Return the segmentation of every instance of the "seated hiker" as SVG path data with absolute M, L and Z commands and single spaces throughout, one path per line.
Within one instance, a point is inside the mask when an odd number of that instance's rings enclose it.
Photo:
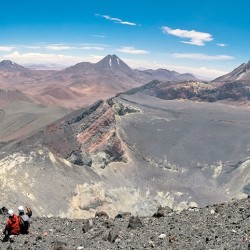
M 5 240 L 9 238 L 9 236 L 14 235 L 18 235 L 20 232 L 20 228 L 18 216 L 14 214 L 13 210 L 9 209 L 11 210 L 8 210 L 8 214 L 9 218 L 7 221 L 6 225 L 3 231 L 3 232 L 5 236 Z
M 18 209 L 19 213 L 18 217 L 19 219 L 20 229 L 20 233 L 23 234 L 28 234 L 29 230 L 30 224 L 29 218 L 32 216 L 32 212 L 30 208 L 26 207 L 27 211 L 25 214 L 24 209 L 24 207 L 23 206 L 19 206 Z
M 26 207 L 26 213 L 25 214 L 30 218 L 32 215 L 32 210 L 28 207 Z M 20 216 L 20 213 L 24 213 L 24 207 L 23 206 L 19 206 L 18 208 L 19 214 Z

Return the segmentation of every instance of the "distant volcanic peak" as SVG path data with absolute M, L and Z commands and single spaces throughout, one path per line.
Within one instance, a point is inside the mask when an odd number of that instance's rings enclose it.
M 241 64 L 245 66 L 250 66 L 250 59 L 247 63 L 246 63 Z
M 0 64 L 15 64 L 13 61 L 9 60 L 4 60 L 0 62 Z
M 5 66 L 8 67 L 6 66 L 10 67 L 14 67 L 16 64 L 17 66 L 17 64 L 10 60 L 4 60 L 0 62 L 0 68 L 1 66 Z
M 0 62 L 0 71 L 12 72 L 23 71 L 21 72 L 25 71 L 28 71 L 28 69 L 27 69 L 22 66 L 17 64 L 10 60 L 4 60 Z
M 229 73 L 213 80 L 213 82 L 219 81 L 217 82 L 230 81 L 250 81 L 250 61 L 246 62 L 248 63 L 244 63 L 239 66 Z
M 119 57 L 114 54 L 112 55 L 108 55 L 102 59 L 102 60 L 97 63 L 96 64 L 97 67 L 99 68 L 99 67 L 112 70 L 126 71 L 130 70 L 128 71 L 132 70 L 126 63 L 122 61 Z
M 244 68 L 246 69 L 250 69 L 250 59 L 248 62 L 244 64 Z
M 244 63 L 242 64 L 238 67 L 231 72 L 240 72 L 245 71 L 250 69 L 250 61 L 246 62 L 248 63 Z
M 69 67 L 64 70 L 64 72 L 69 73 L 86 73 L 92 71 L 99 74 L 103 74 L 106 72 L 113 71 L 111 72 L 117 71 L 127 73 L 131 71 L 132 71 L 132 69 L 118 57 L 115 55 L 108 55 L 103 58 L 103 59 L 96 63 L 84 62 L 79 63 L 73 66 Z
M 118 56 L 114 54 L 112 55 L 110 55 L 110 54 L 106 56 L 100 61 L 105 60 L 118 60 L 116 59 L 120 60 Z

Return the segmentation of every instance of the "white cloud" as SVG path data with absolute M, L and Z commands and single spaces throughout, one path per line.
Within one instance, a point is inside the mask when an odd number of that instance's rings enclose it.
M 54 45 L 50 45 L 44 46 L 45 49 L 54 50 L 55 51 L 64 50 L 68 50 L 73 48 L 73 47 L 61 45 L 57 44 L 59 45 L 56 44 Z
M 125 21 L 120 21 L 119 23 L 121 24 L 133 26 L 136 26 L 137 24 L 131 22 Z
M 95 62 L 97 61 L 95 57 L 91 56 L 84 57 L 78 56 L 74 56 L 59 54 L 38 53 L 21 53 L 17 51 L 14 51 L 13 53 L 6 55 L 2 56 L 2 60 L 6 59 L 11 60 L 20 64 L 49 64 L 53 63 L 54 64 L 58 64 L 68 66 L 70 66 L 80 62 L 86 61 L 91 62 Z
M 4 52 L 8 52 L 12 51 L 15 47 L 11 46 L 0 46 L 0 51 Z
M 104 48 L 99 46 L 91 46 L 87 45 L 79 46 L 71 46 L 60 44 L 53 44 L 51 45 L 47 45 L 42 48 L 44 48 L 50 50 L 56 51 L 65 50 L 104 50 Z
M 97 62 L 103 59 L 104 57 L 105 56 L 96 55 L 90 54 L 92 55 L 88 55 L 94 60 L 96 60 L 93 62 Z
M 119 18 L 110 17 L 109 15 L 104 15 L 96 14 L 94 15 L 99 16 L 107 20 L 114 21 L 116 23 L 122 24 L 124 25 L 135 26 L 139 26 L 139 25 L 133 22 L 124 21 Z
M 84 47 L 80 47 L 76 49 L 90 50 L 104 50 L 104 48 L 103 47 L 91 46 L 82 46 Z
M 136 49 L 133 47 L 123 47 L 119 49 L 117 49 L 117 51 L 130 54 L 146 54 L 150 53 L 149 51 Z
M 101 44 L 90 43 L 76 44 L 49 44 L 43 43 L 40 45 L 24 45 L 22 44 L 10 46 L 0 46 L 0 52 L 10 52 L 14 50 L 14 49 L 19 50 L 19 49 L 38 50 L 50 50 L 54 51 L 69 50 L 104 50 L 107 45 Z
M 194 45 L 200 46 L 204 46 L 206 41 L 207 42 L 212 41 L 213 39 L 212 35 L 208 33 L 195 31 L 196 30 L 189 30 L 173 29 L 166 27 L 163 26 L 162 29 L 164 33 L 176 36 L 182 38 L 186 38 L 191 40 L 189 41 L 181 41 L 181 42 Z
M 103 34 L 104 35 L 94 35 L 94 34 L 90 36 L 100 38 L 105 38 L 107 37 Z
M 226 44 L 220 43 L 215 44 L 221 47 L 223 47 L 228 46 Z
M 231 60 L 235 58 L 233 56 L 223 55 L 209 55 L 197 53 L 176 53 L 172 55 L 176 58 L 185 58 L 199 60 Z
M 108 20 L 119 22 L 122 21 L 121 19 L 117 18 L 113 18 L 107 15 L 99 15 Z
M 41 46 L 33 45 L 35 46 L 31 45 L 23 45 L 19 46 L 27 49 L 33 49 L 37 50 L 38 49 L 42 49 L 42 47 Z

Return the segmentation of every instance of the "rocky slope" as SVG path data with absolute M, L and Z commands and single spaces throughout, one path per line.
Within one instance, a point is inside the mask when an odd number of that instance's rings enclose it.
M 246 62 L 248 63 L 244 63 L 242 64 L 231 72 L 227 74 L 217 78 L 212 82 L 227 82 L 238 81 L 249 82 L 250 80 L 250 61 Z
M 163 100 L 150 95 L 143 94 L 121 95 L 106 101 L 98 101 L 88 108 L 75 111 L 55 122 L 26 135 L 21 138 L 6 142 L 0 145 L 0 199 L 7 206 L 20 203 L 30 204 L 34 208 L 37 215 L 44 216 L 49 214 L 57 216 L 65 216 L 73 218 L 87 218 L 92 216 L 98 211 L 105 211 L 112 217 L 119 212 L 129 211 L 139 215 L 147 215 L 153 212 L 158 205 L 168 206 L 176 210 L 184 209 L 194 203 L 202 206 L 228 200 L 235 197 L 245 197 L 249 192 L 250 167 L 249 154 L 249 109 L 245 107 L 237 107 L 216 103 L 199 103 L 176 100 Z
M 0 102 L 0 119 L 0 144 L 10 142 L 10 141 L 20 139 L 33 132 L 38 130 L 43 127 L 66 115 L 71 111 L 61 107 L 53 106 L 45 106 L 31 102 L 27 97 L 21 94 L 17 91 L 4 91 L 3 96 L 4 97 Z M 0 92 L 0 98 L 1 96 L 1 90 Z M 2 103 L 3 107 L 1 107 Z
M 140 93 L 143 94 L 157 97 L 158 98 L 166 100 L 172 100 L 179 99 L 195 101 L 215 102 L 218 101 L 232 101 L 232 104 L 237 104 L 237 101 L 241 101 L 249 103 L 250 97 L 250 85 L 245 82 L 241 82 L 215 83 L 211 83 L 195 81 L 169 82 L 162 82 L 156 80 L 137 88 L 131 89 L 124 94 L 132 95 Z
M 42 216 L 51 215 L 74 218 L 87 218 L 92 216 L 98 211 L 106 211 L 111 217 L 120 212 L 129 211 L 139 215 L 147 215 L 153 212 L 158 205 L 169 206 L 175 210 L 181 210 L 194 203 L 203 206 L 246 196 L 249 192 L 250 167 L 249 152 L 250 131 L 249 108 L 243 105 L 235 108 L 235 101 L 244 101 L 249 104 L 249 91 L 245 83 L 207 83 L 194 81 L 182 82 L 167 82 L 153 81 L 141 87 L 131 90 L 105 101 L 98 101 L 87 108 L 83 108 L 70 113 L 62 118 L 63 110 L 50 113 L 51 110 L 39 105 L 33 108 L 21 101 L 18 106 L 11 105 L 0 112 L 0 199 L 7 206 L 24 202 L 34 207 L 36 214 Z M 58 93 L 58 99 L 72 96 L 66 90 Z M 230 100 L 230 106 L 216 102 Z M 129 70 L 119 62 L 122 67 L 119 71 Z M 58 116 L 48 116 L 56 112 Z
M 29 71 L 28 69 L 9 60 L 4 60 L 0 62 L 0 72 L 21 72 L 25 73 L 24 72 L 28 73 Z
M 226 203 L 199 208 L 192 207 L 181 212 L 173 212 L 167 207 L 159 209 L 157 213 L 152 217 L 134 217 L 128 214 L 118 214 L 115 219 L 110 219 L 104 215 L 87 220 L 81 219 L 77 220 L 54 218 L 45 218 L 33 217 L 31 223 L 30 234 L 15 236 L 13 243 L 7 242 L 0 242 L 0 249 L 51 249 L 55 250 L 107 249 L 226 249 L 230 250 L 241 249 L 250 249 L 250 197 L 244 199 Z M 0 216 L 1 224 L 3 227 L 7 216 Z
M 82 166 L 92 154 L 98 162 L 98 157 L 96 154 L 101 153 L 106 162 L 100 161 L 104 168 L 109 162 L 117 160 L 122 160 L 122 151 L 120 142 L 117 136 L 116 129 L 115 115 L 110 106 L 106 102 L 98 101 L 88 108 L 75 111 L 55 122 L 48 125 L 44 128 L 40 129 L 39 133 L 33 133 L 20 140 L 11 143 L 11 148 L 16 150 L 17 148 L 12 146 L 17 143 L 19 147 L 24 148 L 29 145 L 37 146 L 44 146 L 48 148 L 48 150 L 60 157 L 62 157 L 77 165 Z
M 32 99 L 26 95 L 24 94 L 20 91 L 16 90 L 0 89 L 0 107 L 1 109 L 13 103 L 14 102 L 21 101 L 32 102 Z
M 74 208 L 71 212 L 70 205 L 72 202 L 72 208 L 79 205 L 79 211 L 84 211 L 88 214 L 91 215 L 96 207 L 101 207 L 110 204 L 109 199 L 104 195 L 103 191 L 105 182 L 102 176 L 98 174 L 98 169 L 105 168 L 110 162 L 121 162 L 125 161 L 121 140 L 118 138 L 115 125 L 115 116 L 110 106 L 103 101 L 99 101 L 87 109 L 79 110 L 37 131 L 33 131 L 29 134 L 25 135 L 21 138 L 6 142 L 1 145 L 1 157 L 0 164 L 1 180 L 0 189 L 9 189 L 1 194 L 1 199 L 8 199 L 10 193 L 19 193 L 17 200 L 23 199 L 29 203 L 36 203 L 37 214 L 44 214 L 46 210 L 53 214 L 74 213 Z M 96 192 L 96 197 L 91 196 L 83 201 L 81 196 L 88 193 L 92 188 L 89 184 L 93 182 L 97 184 L 93 186 L 93 192 Z M 60 211 L 56 211 L 59 204 L 67 198 L 66 207 L 62 206 Z M 26 177 L 20 181 L 19 178 L 20 174 Z M 55 179 L 53 184 L 47 181 Z M 22 187 L 22 194 L 17 190 Z M 92 167 L 98 168 L 96 172 Z M 93 209 L 89 209 L 92 203 Z M 8 174 L 10 170 L 12 174 Z M 83 202 L 87 204 L 80 204 Z

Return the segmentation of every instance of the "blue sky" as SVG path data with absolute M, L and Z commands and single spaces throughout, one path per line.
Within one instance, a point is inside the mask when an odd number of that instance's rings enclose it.
M 116 54 L 133 68 L 165 68 L 182 72 L 190 72 L 211 79 L 230 71 L 239 65 L 250 60 L 250 16 L 248 12 L 250 5 L 247 0 L 232 1 L 232 0 L 211 1 L 195 0 L 183 1 L 151 0 L 144 1 L 128 0 L 73 0 L 69 1 L 49 0 L 38 1 L 24 0 L 14 0 L 1 2 L 0 29 L 0 59 L 10 59 L 21 64 L 49 64 L 72 65 L 78 62 L 85 61 L 95 62 L 108 54 Z

